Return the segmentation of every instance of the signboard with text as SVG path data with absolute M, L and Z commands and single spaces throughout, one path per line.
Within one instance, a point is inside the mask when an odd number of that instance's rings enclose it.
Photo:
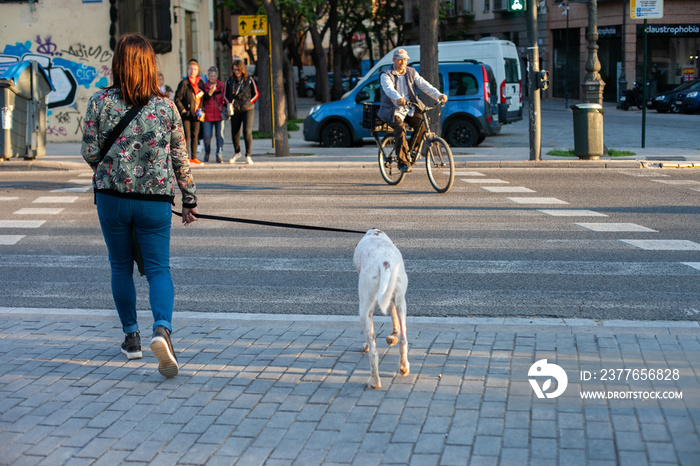
M 663 17 L 663 0 L 630 0 L 630 15 L 631 19 L 658 19 Z

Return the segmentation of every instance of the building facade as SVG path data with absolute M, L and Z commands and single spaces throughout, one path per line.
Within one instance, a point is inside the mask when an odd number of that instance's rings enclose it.
M 630 16 L 631 0 L 598 0 L 597 5 L 598 56 L 601 67 L 600 74 L 605 84 L 603 95 L 605 101 L 616 102 L 622 90 L 618 84 L 623 73 L 628 88 L 632 87 L 633 82 L 643 82 L 645 73 L 650 95 L 673 88 L 684 81 L 700 77 L 698 69 L 700 49 L 700 3 L 696 0 L 663 0 L 663 19 L 647 19 L 647 69 L 644 73 L 643 21 Z M 575 99 L 579 98 L 582 82 L 586 73 L 585 66 L 587 58 L 588 4 L 572 0 L 546 0 L 547 13 L 546 42 L 547 53 L 545 59 L 550 65 L 552 88 L 546 93 L 550 96 L 561 98 L 568 96 Z
M 99 89 L 110 85 L 113 48 L 120 34 L 127 32 L 140 32 L 150 39 L 156 51 L 160 70 L 164 74 L 166 83 L 174 89 L 185 74 L 187 61 L 191 58 L 197 59 L 204 71 L 216 62 L 213 22 L 214 0 L 40 0 L 36 1 L 0 0 L 0 17 L 4 18 L 0 31 L 0 73 L 16 62 L 22 60 L 36 60 L 49 71 L 55 90 L 48 95 L 47 142 L 76 142 L 82 139 L 82 125 L 88 99 Z

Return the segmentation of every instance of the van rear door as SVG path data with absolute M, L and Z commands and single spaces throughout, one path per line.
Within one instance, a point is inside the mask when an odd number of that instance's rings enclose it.
M 501 84 L 500 94 L 502 107 L 507 107 L 507 115 L 501 114 L 501 123 L 508 123 L 522 119 L 522 87 L 519 63 L 517 58 L 510 58 L 504 57 L 505 79 Z

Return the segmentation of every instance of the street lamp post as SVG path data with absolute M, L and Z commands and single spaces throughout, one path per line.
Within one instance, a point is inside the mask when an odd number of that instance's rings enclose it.
M 627 0 L 623 0 L 622 5 L 623 3 L 622 27 L 621 36 L 621 51 L 622 55 L 621 62 L 621 68 L 620 75 L 618 83 L 618 103 L 617 108 L 621 108 L 622 102 L 621 98 L 626 90 L 627 89 L 626 72 L 625 64 L 626 60 L 625 54 L 626 30 L 626 16 L 628 11 L 627 8 Z
M 565 47 L 565 74 L 564 78 L 565 88 L 565 109 L 569 108 L 569 52 L 569 4 L 566 0 L 559 4 L 559 8 L 563 8 L 565 10 L 561 13 L 566 16 L 566 24 Z
M 598 47 L 597 42 L 598 38 L 597 25 L 597 0 L 589 0 L 588 5 L 588 29 L 587 38 L 588 58 L 585 65 L 586 73 L 582 85 L 582 92 L 583 102 L 602 105 L 602 97 L 605 84 L 602 80 L 599 73 L 601 66 L 598 57 Z

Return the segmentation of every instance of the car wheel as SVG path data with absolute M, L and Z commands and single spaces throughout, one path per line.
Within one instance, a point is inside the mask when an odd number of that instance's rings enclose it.
M 674 103 L 672 105 L 671 103 L 670 109 L 672 113 L 680 113 L 682 108 Z
M 307 88 L 305 90 L 305 96 L 308 98 L 313 98 L 315 95 L 315 91 L 313 90 L 315 89 Z
M 457 122 L 451 123 L 445 132 L 445 138 L 450 146 L 455 147 L 473 147 L 479 144 L 479 132 L 474 124 L 466 120 L 458 120 Z
M 338 122 L 331 122 L 322 129 L 321 136 L 321 142 L 324 147 L 350 147 L 352 142 L 350 130 L 345 124 Z

